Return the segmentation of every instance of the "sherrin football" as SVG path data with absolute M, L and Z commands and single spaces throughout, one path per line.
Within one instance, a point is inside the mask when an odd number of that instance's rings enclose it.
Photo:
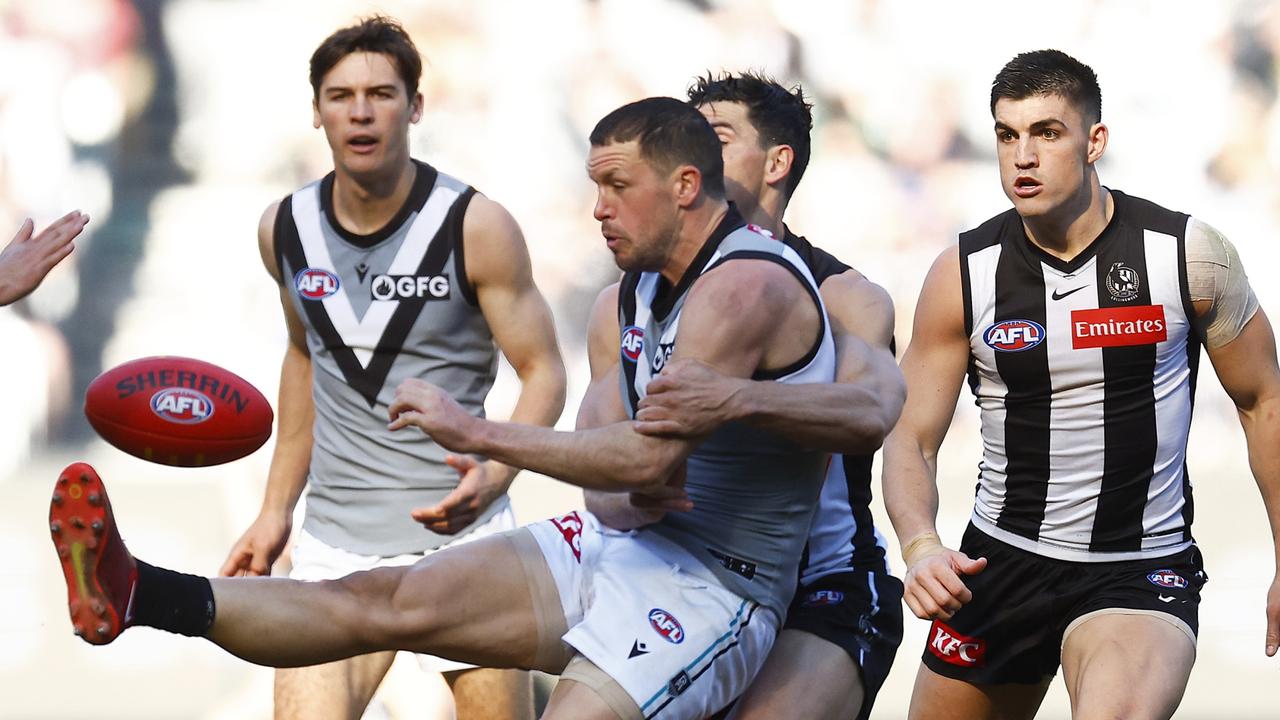
M 134 456 L 160 464 L 189 467 L 218 465 L 246 456 L 260 447 L 272 433 L 273 412 L 265 397 L 246 380 L 214 364 L 195 359 L 172 356 L 156 356 L 126 362 L 99 375 L 87 388 L 84 410 L 89 423 L 108 443 Z

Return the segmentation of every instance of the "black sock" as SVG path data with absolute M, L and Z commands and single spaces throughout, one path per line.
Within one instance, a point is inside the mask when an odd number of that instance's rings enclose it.
M 191 637 L 204 637 L 212 626 L 215 614 L 215 606 L 211 585 L 208 578 L 180 573 L 150 565 L 138 559 L 138 580 L 134 600 L 133 624 L 147 626 Z

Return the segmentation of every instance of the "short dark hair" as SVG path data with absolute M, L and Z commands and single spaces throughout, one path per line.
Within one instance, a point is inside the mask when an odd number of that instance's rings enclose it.
M 997 75 L 992 84 L 990 104 L 993 118 L 997 101 L 1003 99 L 1020 100 L 1039 95 L 1058 95 L 1077 105 L 1085 116 L 1095 122 L 1101 122 L 1101 92 L 1095 72 L 1087 65 L 1058 50 L 1048 49 L 1021 53 L 1006 64 Z
M 418 92 L 418 86 L 422 71 L 422 61 L 415 44 L 399 22 L 392 18 L 380 14 L 363 19 L 351 26 L 337 30 L 322 42 L 310 58 L 310 80 L 314 95 L 318 99 L 322 81 L 326 74 L 347 55 L 359 52 L 377 53 L 385 55 L 392 61 L 404 83 L 408 98 L 411 103 Z
M 724 198 L 723 162 L 719 138 L 708 122 L 697 109 L 671 97 L 650 97 L 623 106 L 611 112 L 598 122 L 588 138 L 592 146 L 598 147 L 613 143 L 622 143 L 638 140 L 640 155 L 657 169 L 667 172 L 682 164 L 694 165 L 702 175 L 702 187 L 708 194 L 717 198 Z
M 788 198 L 795 191 L 807 167 L 811 155 L 812 104 L 807 101 L 800 84 L 787 89 L 772 78 L 758 72 L 748 72 L 735 75 L 727 72 L 715 77 L 709 72 L 697 79 L 687 92 L 690 104 L 695 107 L 714 102 L 730 102 L 742 104 L 748 109 L 747 117 L 759 135 L 762 150 L 777 145 L 789 145 L 796 153 L 785 189 Z

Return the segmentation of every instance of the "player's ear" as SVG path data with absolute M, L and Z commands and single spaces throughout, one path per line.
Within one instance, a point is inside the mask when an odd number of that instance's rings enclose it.
M 410 111 L 409 122 L 416 124 L 421 118 L 424 107 L 424 97 L 422 93 L 418 91 L 414 96 L 410 104 Z
M 1092 125 L 1089 132 L 1088 146 L 1086 159 L 1088 164 L 1094 164 L 1102 157 L 1105 152 L 1108 143 L 1109 135 L 1109 130 L 1105 124 L 1099 122 Z
M 697 200 L 701 193 L 702 176 L 699 170 L 694 165 L 682 165 L 677 167 L 673 173 L 673 189 L 677 204 L 681 209 L 687 209 Z
M 770 186 L 785 182 L 792 169 L 795 158 L 795 151 L 791 146 L 783 144 L 770 147 L 766 153 L 764 179 Z
M 312 107 L 313 109 L 313 127 L 317 129 L 322 128 L 322 120 L 318 105 L 319 97 L 313 97 Z

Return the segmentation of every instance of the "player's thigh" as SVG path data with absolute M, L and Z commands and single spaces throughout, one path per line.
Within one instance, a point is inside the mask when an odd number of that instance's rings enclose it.
M 538 580 L 529 576 L 538 569 L 522 558 L 517 544 L 523 528 L 431 554 L 403 572 L 388 606 L 392 617 L 383 618 L 396 647 L 490 667 L 528 667 L 536 661 L 540 628 L 537 619 L 543 609 L 536 607 L 533 588 Z
M 528 671 L 512 669 L 473 668 L 444 673 L 444 677 L 451 689 L 455 703 L 457 720 L 530 720 L 534 717 L 532 679 Z
M 798 630 L 784 630 L 778 637 L 764 665 L 740 700 L 732 717 L 738 720 L 769 720 L 782 717 L 811 718 L 853 718 L 858 715 L 864 696 L 863 684 L 856 665 L 844 649 L 813 634 Z
M 635 720 L 639 715 L 623 715 L 614 710 L 609 703 L 592 688 L 578 681 L 561 679 L 556 685 L 542 716 L 542 720 Z
M 908 717 L 912 720 L 1029 720 L 1034 717 L 1044 697 L 1051 678 L 1045 678 L 1040 684 L 977 684 L 951 678 L 935 673 L 922 663 L 919 668 L 914 688 Z
M 1124 717 L 1133 720 L 1171 717 L 1182 699 L 1195 657 L 1195 645 L 1190 629 L 1176 617 L 1157 613 L 1125 611 L 1102 611 L 1088 617 L 1068 631 L 1064 641 L 1062 663 L 1065 683 L 1072 702 L 1073 717 L 1077 719 Z
M 274 686 L 274 717 L 278 720 L 339 720 L 360 718 L 395 657 L 393 652 L 380 652 L 320 665 L 275 670 Z

